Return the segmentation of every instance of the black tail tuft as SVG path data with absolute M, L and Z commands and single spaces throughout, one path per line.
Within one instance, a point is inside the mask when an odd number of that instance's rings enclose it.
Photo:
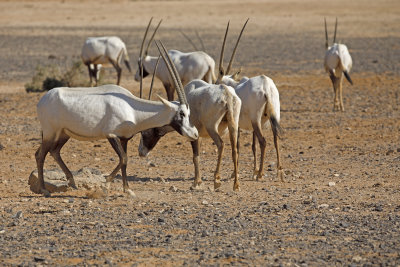
M 124 60 L 124 62 L 130 73 L 131 71 L 132 73 L 131 68 L 130 64 L 128 60 Z
M 281 127 L 279 123 L 276 119 L 275 117 L 271 116 L 270 119 L 271 126 L 274 136 L 276 136 L 280 138 L 281 138 L 284 133 L 284 131 L 282 127 Z
M 347 71 L 343 71 L 344 74 L 346 78 L 349 82 L 352 86 L 353 84 L 352 80 L 348 72 Z

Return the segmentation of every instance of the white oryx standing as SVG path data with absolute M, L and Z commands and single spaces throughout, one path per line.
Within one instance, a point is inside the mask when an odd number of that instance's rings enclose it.
M 194 140 L 198 138 L 198 130 L 189 122 L 190 110 L 182 86 L 177 82 L 178 76 L 169 66 L 170 74 L 173 78 L 174 83 L 180 102 L 170 102 L 160 97 L 161 102 L 150 101 L 137 98 L 127 90 L 117 85 L 107 85 L 91 88 L 56 88 L 51 90 L 42 97 L 37 106 L 38 117 L 42 128 L 42 143 L 35 155 L 37 163 L 39 181 L 42 193 L 46 196 L 51 196 L 45 188 L 43 174 L 43 167 L 46 155 L 50 153 L 66 175 L 70 187 L 76 188 L 73 176 L 61 158 L 60 150 L 71 137 L 80 140 L 86 140 L 107 139 L 118 155 L 120 160 L 118 165 L 106 179 L 108 183 L 112 181 L 119 170 L 122 170 L 123 189 L 134 196 L 133 191 L 129 190 L 126 173 L 127 159 L 127 142 L 137 133 L 144 130 L 169 124 L 182 135 Z
M 328 37 L 326 19 L 325 20 L 325 30 L 326 44 L 325 42 L 326 51 L 324 61 L 324 67 L 327 73 L 328 72 L 333 85 L 334 92 L 335 94 L 333 111 L 344 111 L 343 99 L 342 94 L 342 88 L 343 74 L 352 86 L 353 83 L 349 73 L 352 67 L 352 59 L 346 45 L 336 43 L 337 19 L 336 19 L 334 37 L 332 46 L 329 46 L 328 41 Z
M 229 27 L 229 22 L 226 31 L 219 64 L 219 75 L 216 83 L 226 84 L 233 87 L 236 93 L 242 101 L 239 123 L 239 128 L 253 131 L 253 137 L 252 148 L 254 160 L 253 175 L 257 180 L 262 179 L 264 168 L 264 161 L 266 146 L 266 140 L 261 131 L 266 125 L 269 120 L 271 126 L 274 138 L 274 143 L 277 156 L 277 175 L 283 182 L 283 172 L 280 160 L 279 144 L 278 139 L 282 131 L 280 124 L 280 103 L 278 90 L 272 79 L 264 75 L 257 76 L 250 78 L 245 77 L 238 81 L 236 79 L 240 71 L 232 75 L 227 75 L 231 68 L 236 49 L 244 29 L 247 23 L 247 20 L 239 36 L 227 69 L 225 74 L 223 66 L 222 67 L 225 42 Z M 261 150 L 259 171 L 257 169 L 256 139 L 257 137 Z M 239 140 L 238 142 L 238 151 L 239 149 Z
M 238 153 L 237 148 L 239 119 L 242 102 L 231 86 L 210 84 L 201 80 L 193 80 L 186 85 L 184 89 L 191 108 L 190 120 L 197 128 L 201 137 L 208 137 L 212 138 L 218 149 L 218 159 L 216 169 L 214 173 L 214 189 L 218 189 L 221 185 L 220 178 L 220 167 L 224 146 L 223 141 L 221 137 L 229 130 L 232 153 L 232 158 L 234 165 L 234 169 L 233 176 L 235 177 L 233 190 L 238 191 L 240 188 L 238 177 Z M 139 155 L 146 156 L 154 147 L 162 136 L 173 130 L 168 126 L 151 129 L 142 132 L 139 148 Z M 193 154 L 193 161 L 195 169 L 195 178 L 192 188 L 196 189 L 201 187 L 202 182 L 199 167 L 199 139 L 191 142 Z M 221 61 L 222 59 L 227 33 L 226 31 L 221 54 Z M 240 39 L 238 37 L 236 48 Z M 244 30 L 245 24 L 242 30 Z
M 120 64 L 122 59 L 123 60 L 130 73 L 131 69 L 129 62 L 129 58 L 126 47 L 124 43 L 120 38 L 115 36 L 109 37 L 91 37 L 87 38 L 83 46 L 81 56 L 83 62 L 88 68 L 91 86 L 92 84 L 92 78 L 94 78 L 96 87 L 99 77 L 99 72 L 102 65 L 110 64 L 116 69 L 117 73 L 117 85 L 119 85 L 121 76 L 122 69 Z
M 191 109 L 190 121 L 198 130 L 200 137 L 209 137 L 213 140 L 218 149 L 218 157 L 216 169 L 214 173 L 214 189 L 218 189 L 221 185 L 220 167 L 224 148 L 224 143 L 221 137 L 229 130 L 230 139 L 232 150 L 232 158 L 234 166 L 234 181 L 233 190 L 237 191 L 241 190 L 238 178 L 238 162 L 237 143 L 239 120 L 241 101 L 231 86 L 210 84 L 200 80 L 194 80 L 185 85 L 185 93 Z M 173 130 L 170 126 L 161 127 L 142 131 L 141 139 L 139 147 L 139 156 L 146 156 L 154 147 L 162 136 Z M 201 188 L 202 181 L 199 166 L 199 140 L 195 140 L 191 142 L 193 154 L 193 160 L 195 171 L 195 176 L 192 188 L 195 189 Z
M 183 85 L 184 86 L 192 80 L 199 79 L 211 83 L 215 82 L 216 78 L 214 73 L 215 65 L 215 61 L 209 55 L 204 52 L 200 51 L 186 53 L 175 50 L 169 50 L 168 53 L 176 67 L 178 73 Z M 161 22 L 160 21 L 148 43 L 146 50 L 143 52 L 143 46 L 146 39 L 147 33 L 152 21 L 152 18 L 148 24 L 142 43 L 138 63 L 138 69 L 135 76 L 135 80 L 139 81 L 142 75 L 143 78 L 150 74 L 154 73 L 156 63 L 158 57 L 152 57 L 148 55 L 148 50 L 158 28 Z M 171 101 L 174 99 L 174 86 L 168 74 L 167 68 L 164 62 L 161 62 L 155 74 L 158 79 L 163 83 L 166 91 L 168 100 Z

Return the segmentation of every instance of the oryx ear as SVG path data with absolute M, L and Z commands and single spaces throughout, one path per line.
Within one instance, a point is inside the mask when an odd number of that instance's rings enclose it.
M 240 68 L 237 72 L 232 75 L 231 78 L 235 80 L 236 81 L 240 80 L 239 79 L 239 74 L 241 73 L 242 69 Z
M 161 95 L 156 94 L 156 95 L 163 104 L 171 109 L 175 108 L 174 107 L 174 105 L 169 101 L 160 96 Z

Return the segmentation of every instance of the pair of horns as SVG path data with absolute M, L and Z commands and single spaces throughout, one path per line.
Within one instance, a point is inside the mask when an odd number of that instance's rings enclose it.
M 173 80 L 174 81 L 175 89 L 177 93 L 179 101 L 182 104 L 186 104 L 186 106 L 189 106 L 186 98 L 181 80 L 174 64 L 167 51 L 165 47 L 161 41 L 155 41 L 155 43 L 158 49 L 160 54 L 164 61 Z
M 193 47 L 196 50 L 194 51 L 199 51 L 199 50 L 194 41 L 187 35 L 182 31 L 179 32 L 189 41 L 189 42 Z M 195 30 L 195 33 L 198 40 L 199 38 L 199 40 L 201 47 L 202 51 L 206 52 L 206 50 L 202 39 L 199 34 L 197 30 Z
M 147 35 L 153 19 L 153 17 L 152 16 L 147 26 L 141 45 L 139 58 L 140 72 L 140 98 L 142 98 L 143 84 L 142 79 L 143 81 L 143 50 L 145 41 L 147 37 Z M 161 19 L 158 24 L 153 33 L 147 45 L 144 55 L 147 56 L 149 48 L 160 25 L 162 21 L 162 19 Z M 153 75 L 153 80 L 154 78 L 154 73 Z
M 324 18 L 325 26 L 325 30 L 326 44 L 325 42 L 326 50 L 329 46 L 328 41 L 328 34 L 327 29 L 326 18 Z M 338 21 L 336 16 L 335 29 L 334 34 L 333 43 L 336 43 L 336 37 L 337 27 L 337 23 Z
M 223 62 L 225 46 L 230 23 L 228 20 L 228 22 L 224 38 L 220 56 L 219 66 L 220 74 L 224 75 L 225 74 L 229 74 L 230 71 L 232 66 L 233 60 L 235 56 L 238 45 L 242 36 L 244 30 L 249 20 L 249 17 L 244 24 L 240 33 L 238 37 L 237 41 L 233 50 L 231 58 L 227 68 L 226 72 L 223 71 Z

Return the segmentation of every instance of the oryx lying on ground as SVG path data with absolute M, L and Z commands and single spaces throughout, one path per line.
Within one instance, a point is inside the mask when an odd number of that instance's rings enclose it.
M 180 78 L 184 86 L 191 81 L 195 79 L 203 80 L 209 83 L 215 82 L 216 78 L 214 72 L 215 66 L 215 62 L 209 55 L 204 52 L 200 51 L 185 53 L 175 50 L 169 50 L 168 53 L 175 65 Z M 143 78 L 154 72 L 157 57 L 152 57 L 148 55 L 148 50 L 160 23 L 158 25 L 149 41 L 146 49 L 143 54 L 143 47 L 152 19 L 151 19 L 147 27 L 142 43 L 138 63 L 138 69 L 135 76 L 135 81 L 140 81 L 141 73 Z M 155 76 L 163 83 L 166 91 L 168 100 L 174 100 L 174 86 L 168 74 L 167 68 L 164 62 L 161 61 Z
M 352 67 L 352 59 L 346 45 L 336 43 L 337 19 L 336 17 L 335 29 L 332 47 L 328 45 L 328 35 L 327 31 L 326 18 L 325 21 L 325 33 L 326 41 L 325 45 L 326 51 L 324 61 L 324 67 L 327 73 L 328 72 L 333 85 L 334 93 L 335 93 L 333 110 L 335 111 L 339 110 L 344 111 L 343 99 L 342 94 L 342 87 L 343 73 L 349 83 L 353 85 L 353 83 L 349 74 Z
M 100 66 L 110 64 L 116 69 L 117 73 L 117 85 L 119 85 L 121 76 L 122 69 L 120 64 L 121 60 L 123 60 L 130 73 L 131 69 L 129 62 L 129 58 L 126 47 L 123 41 L 119 37 L 114 36 L 110 37 L 91 37 L 87 38 L 83 46 L 81 56 L 83 62 L 88 68 L 91 86 L 92 84 L 92 78 L 94 78 L 96 86 L 99 78 Z
M 280 108 L 279 93 L 272 79 L 264 75 L 249 78 L 245 77 L 239 81 L 235 80 L 238 73 L 231 75 L 227 75 L 231 68 L 236 49 L 244 29 L 247 23 L 247 20 L 239 36 L 233 52 L 227 69 L 225 74 L 223 66 L 223 59 L 226 37 L 229 27 L 229 22 L 226 31 L 219 64 L 219 75 L 216 83 L 226 84 L 233 87 L 236 93 L 240 98 L 242 102 L 240 114 L 239 128 L 253 131 L 253 137 L 252 148 L 254 159 L 253 176 L 260 180 L 263 176 L 265 151 L 266 147 L 266 140 L 262 133 L 262 130 L 268 121 L 270 122 L 274 138 L 274 143 L 277 156 L 277 175 L 283 182 L 283 173 L 281 164 L 278 139 L 282 131 L 279 123 L 280 119 Z M 257 172 L 256 143 L 256 138 L 258 139 L 261 151 L 259 170 Z M 238 152 L 239 150 L 239 141 L 238 143 Z
M 179 102 L 170 102 L 160 97 L 161 102 L 150 101 L 137 98 L 127 90 L 116 85 L 107 85 L 91 88 L 56 88 L 51 90 L 42 97 L 37 106 L 38 117 L 42 128 L 42 143 L 35 155 L 38 169 L 38 175 L 42 193 L 46 196 L 50 196 L 49 192 L 45 189 L 43 175 L 43 167 L 46 155 L 50 152 L 67 177 L 69 186 L 76 188 L 72 174 L 61 158 L 60 150 L 70 137 L 80 140 L 86 140 L 107 139 L 118 155 L 120 160 L 118 165 L 107 178 L 106 182 L 111 182 L 118 171 L 122 169 L 123 189 L 129 193 L 134 194 L 128 187 L 126 171 L 127 161 L 127 142 L 137 133 L 144 130 L 165 125 L 169 125 L 182 135 L 194 140 L 198 139 L 198 130 L 189 122 L 190 110 L 182 87 L 178 80 L 178 75 L 168 67 L 179 98 Z M 161 56 L 165 59 L 163 52 Z

